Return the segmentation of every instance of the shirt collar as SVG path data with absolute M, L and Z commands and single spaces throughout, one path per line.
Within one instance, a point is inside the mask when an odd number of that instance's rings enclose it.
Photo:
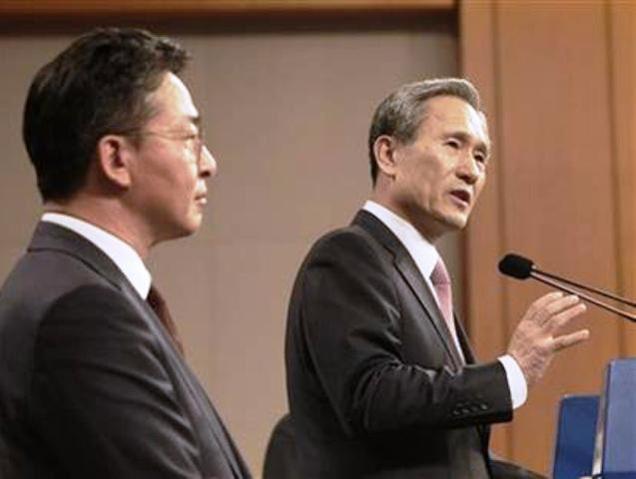
M 117 237 L 94 225 L 83 220 L 65 214 L 46 212 L 40 220 L 59 225 L 73 231 L 88 240 L 107 255 L 116 265 L 126 277 L 141 297 L 145 299 L 148 294 L 151 283 L 151 276 L 137 252 L 128 244 Z
M 429 242 L 417 231 L 413 225 L 387 208 L 373 201 L 369 200 L 364 204 L 363 209 L 376 217 L 388 228 L 394 233 L 407 250 L 415 262 L 421 274 L 428 282 L 435 266 L 440 258 L 440 256 L 435 247 Z

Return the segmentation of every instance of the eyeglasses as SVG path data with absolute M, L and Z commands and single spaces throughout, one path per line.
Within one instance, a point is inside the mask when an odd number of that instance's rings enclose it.
M 189 149 L 194 152 L 198 161 L 201 157 L 205 143 L 203 131 L 199 128 L 197 132 L 192 132 L 188 133 L 184 132 L 174 132 L 168 131 L 164 132 L 149 130 L 144 130 L 140 129 L 138 130 L 132 130 L 125 132 L 125 134 L 138 137 L 149 136 L 153 136 L 172 141 L 182 141 L 187 143 Z
M 139 132 L 143 135 L 148 136 L 154 136 L 171 141 L 181 141 L 185 142 L 190 150 L 195 153 L 196 159 L 199 160 L 202 154 L 203 148 L 205 144 L 204 136 L 202 130 L 198 130 L 196 133 L 190 132 L 191 133 L 179 132 L 161 132 L 149 130 Z

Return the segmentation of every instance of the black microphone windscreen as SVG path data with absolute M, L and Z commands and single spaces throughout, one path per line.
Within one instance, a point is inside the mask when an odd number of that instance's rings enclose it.
M 511 276 L 518 279 L 525 279 L 530 277 L 533 266 L 533 262 L 530 260 L 522 256 L 514 254 L 506 254 L 499 263 L 498 268 L 501 273 L 508 276 Z

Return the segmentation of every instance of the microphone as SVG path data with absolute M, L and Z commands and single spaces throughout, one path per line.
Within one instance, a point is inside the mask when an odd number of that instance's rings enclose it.
M 507 254 L 499 261 L 498 268 L 502 274 L 513 277 L 517 279 L 526 279 L 530 276 L 534 266 L 532 261 L 522 256 L 515 254 Z
M 520 280 L 524 280 L 530 277 L 534 279 L 566 292 L 577 295 L 584 300 L 601 308 L 619 315 L 631 321 L 636 322 L 636 315 L 621 310 L 611 305 L 605 303 L 594 297 L 577 290 L 576 288 L 602 296 L 626 305 L 632 307 L 636 307 L 636 302 L 597 288 L 585 285 L 538 269 L 531 260 L 522 256 L 515 254 L 507 254 L 500 261 L 498 267 L 500 272 L 505 275 L 513 277 Z M 570 287 L 564 285 L 570 285 Z

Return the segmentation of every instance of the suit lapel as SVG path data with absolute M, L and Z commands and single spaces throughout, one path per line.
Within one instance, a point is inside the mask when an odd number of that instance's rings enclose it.
M 362 210 L 355 217 L 353 223 L 361 227 L 366 231 L 377 241 L 392 253 L 394 265 L 420 303 L 426 315 L 436 331 L 448 354 L 455 369 L 460 368 L 463 362 L 458 353 L 450 332 L 434 297 L 411 256 L 398 238 L 378 219 L 372 214 Z
M 154 312 L 147 302 L 140 295 L 116 264 L 100 249 L 87 239 L 71 230 L 56 224 L 47 222 L 40 222 L 37 226 L 28 250 L 34 252 L 45 250 L 62 252 L 79 260 L 108 281 L 125 295 L 129 302 L 136 306 L 141 317 L 153 319 L 148 324 L 152 332 L 164 339 L 166 344 L 172 346 L 172 342 L 163 329 L 159 327 L 160 323 Z
M 72 256 L 83 263 L 112 284 L 125 295 L 129 302 L 136 306 L 142 318 L 155 318 L 155 314 L 145 300 L 140 296 L 124 274 L 110 258 L 100 249 L 87 239 L 71 230 L 56 224 L 47 222 L 40 222 L 37 226 L 31 243 L 28 249 L 31 253 L 43 250 L 56 251 Z M 161 337 L 165 336 L 158 326 L 158 320 L 148 321 L 151 330 Z
M 394 261 L 397 268 L 411 289 L 418 299 L 441 339 L 449 355 L 452 359 L 453 366 L 458 369 L 461 365 L 462 361 L 458 354 L 449 330 L 438 306 L 427 285 L 408 252 L 403 256 L 396 256 Z

